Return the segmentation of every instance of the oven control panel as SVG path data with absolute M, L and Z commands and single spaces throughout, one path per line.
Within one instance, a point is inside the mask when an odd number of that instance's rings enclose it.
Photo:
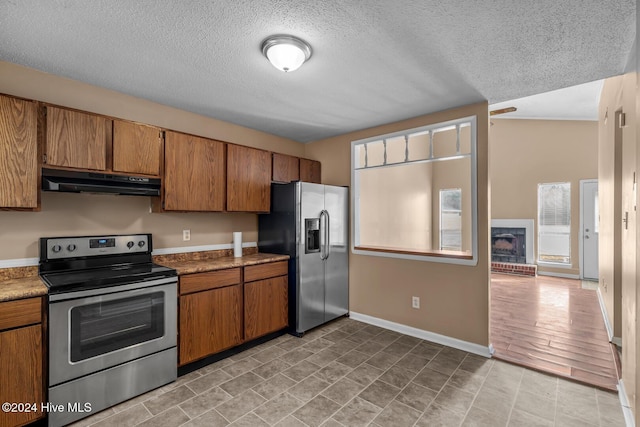
M 55 259 L 74 258 L 107 255 L 117 255 L 135 253 L 151 253 L 151 234 L 136 234 L 134 235 L 89 236 L 83 237 L 65 237 L 43 238 L 41 245 L 42 249 L 46 249 L 47 259 Z

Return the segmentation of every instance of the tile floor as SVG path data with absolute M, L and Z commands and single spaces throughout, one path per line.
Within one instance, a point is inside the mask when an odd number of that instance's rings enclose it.
M 352 320 L 343 318 L 311 332 L 300 338 L 285 335 L 181 377 L 175 382 L 82 420 L 74 426 L 271 426 L 395 426 L 624 426 L 624 419 L 617 395 L 495 360 L 488 359 Z

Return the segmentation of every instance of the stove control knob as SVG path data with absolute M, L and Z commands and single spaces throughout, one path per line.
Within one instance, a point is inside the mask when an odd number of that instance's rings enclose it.
M 52 251 L 55 253 L 57 253 L 61 251 L 62 247 L 59 245 L 55 245 L 52 247 Z
M 143 241 L 139 241 L 138 244 L 139 247 L 141 248 L 145 246 L 145 242 Z
M 133 241 L 129 241 L 128 243 L 127 241 L 127 246 L 130 250 L 134 245 L 134 242 Z
M 67 246 L 67 250 L 71 252 L 75 251 L 77 247 L 75 244 L 70 244 Z

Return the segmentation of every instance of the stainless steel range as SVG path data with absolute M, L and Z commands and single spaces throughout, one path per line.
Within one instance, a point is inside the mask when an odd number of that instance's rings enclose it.
M 48 403 L 62 410 L 49 411 L 49 426 L 62 426 L 150 390 L 174 381 L 177 375 L 177 275 L 175 270 L 154 264 L 151 259 L 152 239 L 151 234 L 40 238 L 40 275 L 49 288 L 48 342 L 49 346 L 49 360 Z

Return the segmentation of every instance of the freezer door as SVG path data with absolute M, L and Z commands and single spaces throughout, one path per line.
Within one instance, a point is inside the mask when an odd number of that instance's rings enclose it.
M 317 245 L 323 242 L 302 236 L 298 241 L 297 296 L 296 332 L 301 333 L 320 325 L 325 321 L 325 312 L 324 265 L 321 257 L 323 253 Z M 312 229 L 317 223 L 320 228 L 320 215 L 324 208 L 324 186 L 317 184 L 298 182 L 298 198 L 300 202 L 298 206 L 300 232 L 305 233 L 305 224 Z M 320 234 L 323 230 L 318 230 Z
M 329 241 L 325 256 L 325 322 L 347 314 L 349 309 L 348 272 L 348 226 L 349 222 L 348 211 L 348 189 L 344 187 L 325 186 L 325 209 L 328 213 L 329 231 L 328 229 Z

